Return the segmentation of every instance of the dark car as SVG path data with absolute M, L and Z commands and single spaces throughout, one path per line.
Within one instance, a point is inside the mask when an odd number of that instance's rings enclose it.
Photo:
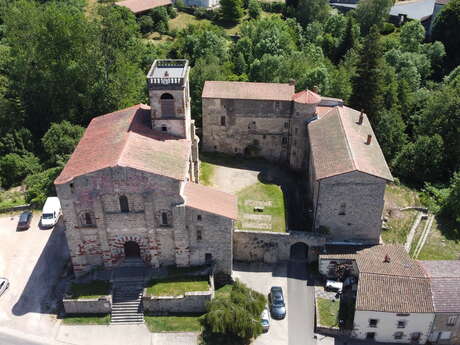
M 25 211 L 20 215 L 17 227 L 17 230 L 25 230 L 29 229 L 32 218 L 32 212 L 30 211 Z
M 277 286 L 275 286 L 270 289 L 269 299 L 270 305 L 270 311 L 272 318 L 280 320 L 285 318 L 286 312 L 285 304 L 284 299 L 282 288 Z

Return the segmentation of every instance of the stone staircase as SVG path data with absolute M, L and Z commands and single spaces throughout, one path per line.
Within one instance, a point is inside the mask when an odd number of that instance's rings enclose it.
M 144 284 L 145 264 L 137 258 L 128 258 L 114 271 L 112 304 L 111 324 L 139 324 L 144 323 L 144 317 L 142 304 L 142 300 Z

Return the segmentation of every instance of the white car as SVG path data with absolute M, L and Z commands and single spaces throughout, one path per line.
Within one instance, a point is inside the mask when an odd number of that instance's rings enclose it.
M 269 318 L 270 320 L 269 312 L 267 307 L 265 307 L 261 315 L 261 323 L 264 332 L 268 332 L 270 325 L 270 323 Z
M 9 286 L 9 282 L 8 279 L 4 278 L 0 278 L 0 296 L 6 291 Z
M 42 213 L 41 222 L 41 226 L 44 228 L 51 228 L 55 226 L 59 219 L 62 213 L 60 202 L 58 197 L 48 197 L 44 205 Z
M 341 293 L 343 288 L 343 284 L 344 283 L 335 281 L 329 280 L 327 280 L 325 288 L 326 291 L 333 291 L 339 293 Z

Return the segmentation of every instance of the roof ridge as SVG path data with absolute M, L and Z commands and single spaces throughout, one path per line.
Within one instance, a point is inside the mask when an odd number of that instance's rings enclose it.
M 336 106 L 335 108 L 337 109 L 339 118 L 340 125 L 345 138 L 345 140 L 347 147 L 347 151 L 348 151 L 351 158 L 352 166 L 353 166 L 353 170 L 359 170 L 356 165 L 355 160 L 355 159 L 351 146 L 350 142 L 349 142 L 347 133 L 344 127 L 344 125 L 342 119 L 341 107 Z

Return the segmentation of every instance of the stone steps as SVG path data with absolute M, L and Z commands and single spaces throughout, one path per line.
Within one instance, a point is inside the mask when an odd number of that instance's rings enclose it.
M 117 280 L 114 284 L 113 300 L 111 318 L 111 324 L 140 324 L 144 323 L 144 317 L 142 305 L 143 287 L 143 280 L 135 281 L 132 280 L 128 281 L 121 281 Z

